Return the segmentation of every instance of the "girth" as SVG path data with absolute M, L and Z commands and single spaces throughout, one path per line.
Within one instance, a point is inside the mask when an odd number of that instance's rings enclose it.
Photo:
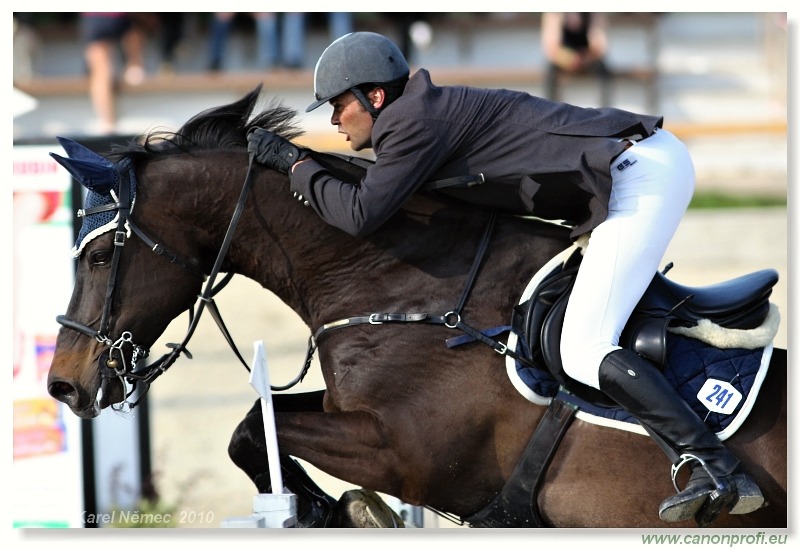
M 554 397 L 543 415 L 527 445 L 520 460 L 501 491 L 489 505 L 479 512 L 463 520 L 475 527 L 500 528 L 531 528 L 548 527 L 540 514 L 537 500 L 539 489 L 554 455 L 573 420 L 577 411 L 575 407 L 564 401 Z

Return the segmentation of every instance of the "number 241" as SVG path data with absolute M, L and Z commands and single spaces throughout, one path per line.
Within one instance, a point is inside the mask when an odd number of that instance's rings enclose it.
M 714 384 L 712 393 L 707 396 L 706 399 L 708 402 L 716 401 L 717 406 L 724 409 L 730 401 L 734 394 L 726 389 L 722 388 L 719 384 Z

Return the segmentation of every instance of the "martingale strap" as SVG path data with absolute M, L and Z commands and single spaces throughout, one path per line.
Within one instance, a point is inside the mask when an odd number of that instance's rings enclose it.
M 303 372 L 307 372 L 317 346 L 316 341 L 323 335 L 333 330 L 366 324 L 378 325 L 396 323 L 418 323 L 438 325 L 460 330 L 465 333 L 470 340 L 477 340 L 487 345 L 499 354 L 508 356 L 524 364 L 534 367 L 526 358 L 517 354 L 503 343 L 491 337 L 492 331 L 480 331 L 465 323 L 461 317 L 461 313 L 470 295 L 479 271 L 487 252 L 496 223 L 497 214 L 493 212 L 487 224 L 480 242 L 472 265 L 457 305 L 454 309 L 442 315 L 432 315 L 424 312 L 418 313 L 372 313 L 368 315 L 348 317 L 322 325 L 310 338 Z

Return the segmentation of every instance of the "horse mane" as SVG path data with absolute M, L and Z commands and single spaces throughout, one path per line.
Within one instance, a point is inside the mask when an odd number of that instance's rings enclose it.
M 258 113 L 254 113 L 259 102 L 262 86 L 261 84 L 240 99 L 230 104 L 208 109 L 192 117 L 178 131 L 155 130 L 123 145 L 115 145 L 108 158 L 115 161 L 125 158 L 130 158 L 135 161 L 148 161 L 160 156 L 181 153 L 192 153 L 209 150 L 236 151 L 247 148 L 247 133 L 250 128 L 258 126 L 290 140 L 297 138 L 303 133 L 298 126 L 296 111 L 283 105 L 280 101 L 273 99 Z

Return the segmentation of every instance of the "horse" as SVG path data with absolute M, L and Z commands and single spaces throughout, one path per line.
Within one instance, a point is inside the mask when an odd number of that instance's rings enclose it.
M 172 320 L 189 310 L 196 320 L 225 285 L 215 283 L 220 272 L 252 278 L 287 304 L 311 330 L 308 361 L 317 352 L 326 388 L 321 391 L 274 395 L 275 420 L 286 489 L 296 494 L 301 527 L 339 526 L 337 500 L 321 491 L 294 459 L 304 460 L 338 479 L 432 510 L 467 526 L 620 527 L 695 527 L 695 522 L 665 523 L 657 515 L 658 503 L 674 491 L 669 460 L 651 437 L 566 414 L 573 408 L 563 406 L 560 415 L 572 421 L 557 425 L 558 443 L 537 451 L 548 459 L 518 493 L 535 512 L 521 520 L 504 505 L 505 486 L 520 476 L 520 464 L 544 425 L 553 426 L 551 407 L 523 396 L 507 374 L 508 345 L 485 345 L 487 327 L 505 327 L 525 288 L 540 269 L 573 245 L 567 226 L 472 205 L 441 193 L 420 191 L 373 236 L 356 238 L 326 224 L 290 192 L 288 176 L 248 162 L 246 132 L 257 125 L 294 140 L 300 135 L 293 111 L 275 102 L 259 113 L 260 86 L 236 102 L 199 113 L 175 133 L 152 133 L 102 156 L 63 139 L 70 158 L 54 157 L 92 190 L 83 209 L 84 228 L 74 251 L 78 261 L 74 290 L 61 324 L 47 382 L 49 393 L 83 419 L 95 418 L 105 407 L 135 406 L 150 385 L 186 351 L 192 331 L 157 362 L 141 366 L 151 347 Z M 747 515 L 720 514 L 714 527 L 787 527 L 786 392 L 786 350 L 775 349 L 749 417 L 726 442 L 763 489 L 768 506 Z M 260 403 L 256 401 L 232 436 L 228 454 L 263 493 L 270 487 Z M 357 173 L 364 168 L 355 160 L 312 152 L 335 169 Z M 464 328 L 471 341 L 450 348 L 445 343 Z

